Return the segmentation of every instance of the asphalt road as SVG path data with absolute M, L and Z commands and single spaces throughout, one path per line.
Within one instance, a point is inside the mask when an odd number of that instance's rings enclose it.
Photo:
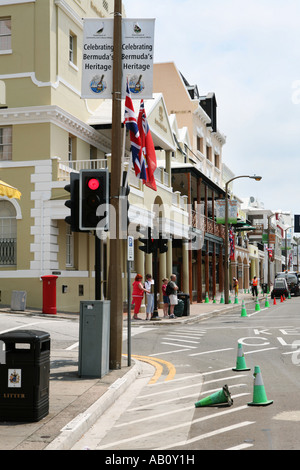
M 192 325 L 157 325 L 140 326 L 132 338 L 132 354 L 144 363 L 144 371 L 141 377 L 72 449 L 125 450 L 163 450 L 178 455 L 181 451 L 214 450 L 293 450 L 300 448 L 299 435 L 300 407 L 299 402 L 300 380 L 300 299 L 293 298 L 283 303 L 278 302 L 258 312 L 247 310 L 247 316 L 242 318 L 240 306 L 234 314 L 221 315 Z M 195 408 L 195 402 L 220 390 L 227 384 L 233 400 L 232 406 L 222 405 L 211 407 Z M 268 399 L 274 402 L 267 406 L 248 406 L 253 401 L 254 387 L 253 371 L 255 366 L 259 366 L 262 374 L 263 388 Z M 246 364 L 250 371 L 238 372 L 232 370 L 236 365 L 238 343 L 242 344 Z

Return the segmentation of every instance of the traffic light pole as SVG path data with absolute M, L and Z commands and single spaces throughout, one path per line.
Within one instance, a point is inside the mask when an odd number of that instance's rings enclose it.
M 97 235 L 95 230 L 94 236 L 95 240 L 95 300 L 101 300 L 101 241 L 99 237 Z
M 153 256 L 153 268 L 154 288 L 154 308 L 153 312 L 152 319 L 159 319 L 157 304 L 158 283 L 158 268 L 157 270 L 158 262 L 158 249 L 156 248 L 152 256 Z
M 120 188 L 122 164 L 122 139 L 121 116 L 122 78 L 122 0 L 115 0 L 114 5 L 114 43 L 113 66 L 113 84 L 112 107 L 112 145 L 111 168 L 111 204 L 115 210 L 116 222 L 120 220 Z M 110 319 L 110 369 L 121 369 L 122 353 L 123 304 L 122 291 L 122 274 L 120 261 L 122 258 L 122 240 L 120 237 L 120 228 L 118 223 L 116 223 L 116 236 L 110 239 L 110 258 L 109 281 L 109 295 L 111 312 Z

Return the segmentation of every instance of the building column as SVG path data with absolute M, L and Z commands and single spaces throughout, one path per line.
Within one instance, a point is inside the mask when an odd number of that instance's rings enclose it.
M 183 272 L 184 274 L 189 272 L 189 254 L 191 251 L 192 250 L 188 250 L 188 244 L 183 242 L 182 245 L 182 266 Z M 190 292 L 189 287 L 189 276 L 187 276 L 183 275 L 183 281 L 182 290 L 184 293 L 188 293 Z
M 158 288 L 159 298 L 158 305 L 159 303 L 159 308 L 163 308 L 163 304 L 162 287 L 162 279 L 166 277 L 167 277 L 167 253 L 164 253 L 159 255 L 159 271 Z
M 213 243 L 213 247 L 212 262 L 212 275 L 213 281 L 212 292 L 213 298 L 215 297 L 216 293 L 216 245 L 217 244 Z
M 171 275 L 173 270 L 172 253 L 172 240 L 169 240 L 168 243 L 168 250 L 166 254 L 166 277 L 169 278 L 170 278 Z

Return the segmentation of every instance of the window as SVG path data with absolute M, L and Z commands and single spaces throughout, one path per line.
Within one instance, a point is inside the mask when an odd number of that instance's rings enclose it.
M 0 160 L 11 160 L 12 158 L 12 129 L 11 125 L 6 127 L 0 127 Z
M 72 33 L 70 33 L 69 38 L 69 60 L 71 64 L 77 65 L 77 37 Z
M 9 201 L 1 200 L 0 203 L 0 266 L 9 266 L 16 265 L 16 244 L 17 232 L 16 211 L 13 205 Z
M 197 137 L 197 150 L 202 153 L 203 153 L 203 138 L 198 136 Z
M 220 169 L 220 156 L 217 154 L 214 155 L 215 161 L 215 167 L 219 169 Z
M 76 137 L 72 136 L 74 135 L 69 134 L 68 141 L 68 157 L 69 165 L 72 169 L 74 164 L 70 163 L 76 160 Z
M 0 52 L 3 51 L 7 51 L 11 50 L 11 19 L 9 18 L 0 18 Z
M 206 146 L 206 156 L 209 161 L 212 162 L 212 148 L 210 146 Z

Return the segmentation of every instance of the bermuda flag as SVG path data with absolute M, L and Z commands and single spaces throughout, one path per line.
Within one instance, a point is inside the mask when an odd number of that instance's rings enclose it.
M 141 139 L 136 119 L 133 105 L 129 88 L 128 79 L 127 82 L 126 92 L 125 107 L 125 115 L 124 124 L 126 124 L 126 129 L 130 131 L 130 136 L 132 157 L 135 173 L 140 179 L 147 180 L 146 168 L 145 161 L 143 156 L 142 149 Z
M 229 233 L 230 251 L 230 260 L 234 261 L 235 259 L 235 250 L 234 235 L 232 229 L 232 227 L 230 227 Z
M 141 138 L 142 152 L 144 157 L 146 161 L 146 167 L 147 179 L 143 181 L 145 185 L 154 190 L 157 191 L 156 182 L 155 183 L 154 173 L 157 167 L 156 154 L 152 138 L 148 123 L 144 106 L 144 102 L 145 101 L 141 100 L 138 121 L 138 126 Z

